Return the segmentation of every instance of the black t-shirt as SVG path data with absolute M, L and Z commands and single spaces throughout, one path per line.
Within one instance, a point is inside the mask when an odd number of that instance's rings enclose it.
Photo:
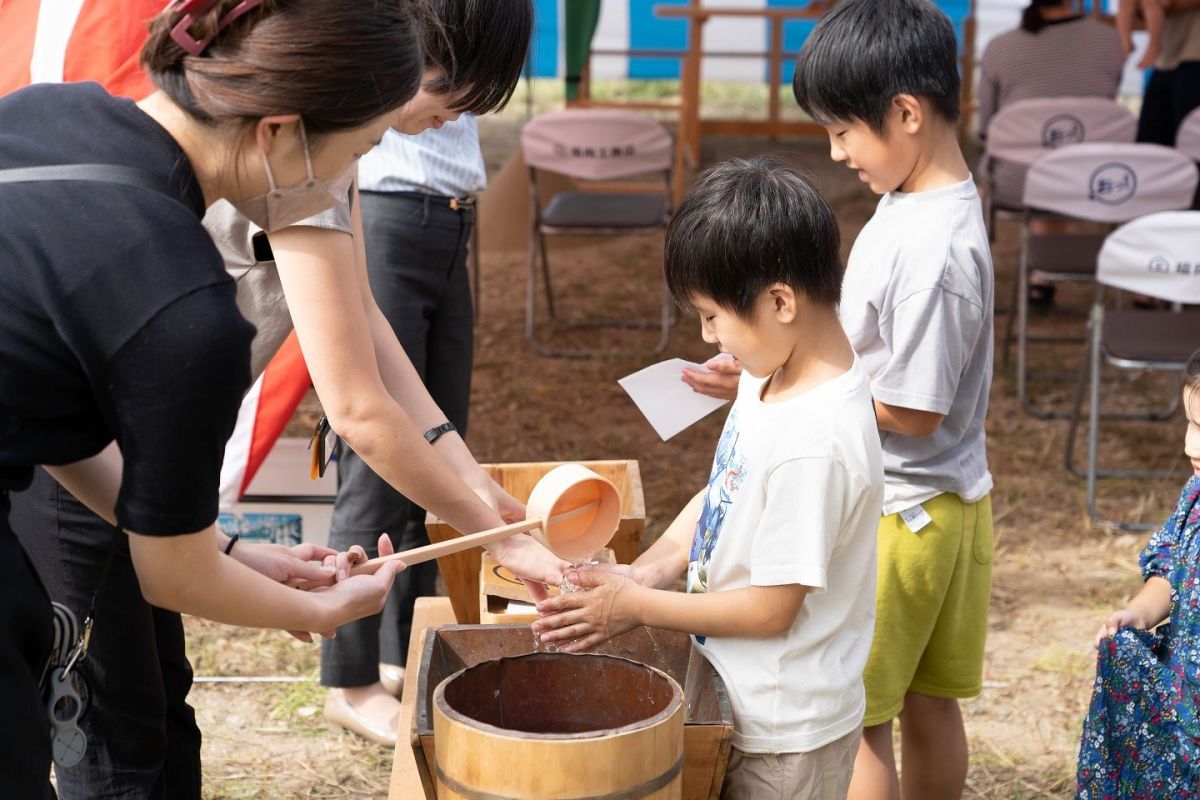
M 236 309 L 234 285 L 201 222 L 205 203 L 189 161 L 167 132 L 128 100 L 113 98 L 96 84 L 35 85 L 0 99 L 0 168 L 97 162 L 133 166 L 165 177 L 179 201 L 152 190 L 99 182 L 0 183 L 0 488 L 19 488 L 28 482 L 33 464 L 61 465 L 92 456 L 116 439 L 125 460 L 116 513 L 121 527 L 143 534 L 171 535 L 200 531 L 216 518 L 220 465 L 242 396 L 249 383 L 249 346 L 254 330 Z

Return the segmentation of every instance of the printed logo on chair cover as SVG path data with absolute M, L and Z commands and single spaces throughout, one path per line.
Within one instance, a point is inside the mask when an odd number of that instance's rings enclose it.
M 1133 143 L 1138 123 L 1131 112 L 1111 99 L 1092 97 L 1048 97 L 1015 101 L 1002 109 L 989 121 L 985 145 L 988 157 L 1028 166 L 1048 151 L 1085 142 Z
M 1196 189 L 1198 177 L 1196 164 L 1174 149 L 1152 144 L 1128 144 L 1105 142 L 1085 142 L 1046 150 L 1029 168 L 1021 204 L 1028 209 L 1096 222 L 1123 223 L 1147 213 L 1190 208 Z M 1162 247 L 1154 246 L 1142 251 L 1137 267 L 1144 270 L 1145 259 L 1149 254 L 1165 252 Z
M 1042 130 L 1042 146 L 1049 148 L 1056 148 L 1064 145 L 1082 143 L 1086 137 L 1086 129 L 1082 120 L 1071 114 L 1058 114 L 1047 119 Z
M 1110 162 L 1099 167 L 1093 172 L 1089 182 L 1089 199 L 1110 205 L 1120 205 L 1133 197 L 1137 190 L 1138 181 L 1136 172 L 1128 165 L 1120 162 Z
M 1149 272 L 1166 273 L 1171 272 L 1171 264 L 1168 258 L 1161 255 L 1156 255 L 1150 259 L 1148 266 Z
M 1106 286 L 1146 295 L 1158 299 L 1187 304 L 1200 304 L 1200 211 L 1187 210 L 1155 213 L 1140 217 L 1122 226 L 1107 237 L 1097 260 L 1097 281 Z

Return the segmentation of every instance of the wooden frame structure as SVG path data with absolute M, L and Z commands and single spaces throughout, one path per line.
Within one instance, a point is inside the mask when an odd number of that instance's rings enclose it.
M 690 0 L 688 5 L 657 5 L 654 10 L 658 17 L 685 19 L 689 21 L 687 50 L 591 50 L 582 72 L 575 106 L 616 107 L 674 111 L 678 113 L 675 165 L 672 186 L 676 205 L 681 201 L 685 190 L 687 168 L 695 169 L 699 163 L 701 135 L 708 133 L 738 135 L 764 135 L 773 140 L 781 136 L 817 136 L 825 134 L 821 127 L 810 121 L 781 120 L 779 95 L 782 66 L 787 57 L 783 48 L 784 25 L 787 21 L 819 18 L 834 6 L 838 0 L 814 0 L 804 7 L 770 7 L 754 9 L 705 5 L 701 0 Z M 769 98 L 767 119 L 701 119 L 702 58 L 764 58 L 769 62 Z M 676 59 L 682 62 L 680 100 L 675 102 L 599 101 L 590 96 L 590 57 L 607 55 Z M 703 51 L 704 24 L 716 17 L 733 17 L 766 19 L 770 44 L 767 52 Z M 960 126 L 960 135 L 965 135 L 970 111 L 974 110 L 975 26 L 975 0 L 971 0 L 963 31 L 964 46 L 961 53 L 963 105 L 963 121 Z

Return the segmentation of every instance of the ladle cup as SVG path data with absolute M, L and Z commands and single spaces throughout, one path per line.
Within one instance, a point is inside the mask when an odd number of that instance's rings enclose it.
M 351 575 L 372 574 L 384 563 L 396 560 L 412 565 L 483 545 L 527 531 L 559 557 L 574 562 L 590 557 L 609 543 L 616 532 L 621 512 L 621 497 L 612 482 L 581 464 L 567 463 L 556 467 L 542 476 L 535 485 L 526 504 L 526 520 L 369 560 L 351 569 Z

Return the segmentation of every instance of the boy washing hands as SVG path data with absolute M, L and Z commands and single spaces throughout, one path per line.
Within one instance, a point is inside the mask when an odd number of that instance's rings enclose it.
M 866 706 L 862 680 L 874 623 L 875 531 L 883 497 L 882 459 L 867 377 L 839 323 L 837 313 L 842 281 L 838 229 L 833 213 L 814 188 L 790 166 L 765 158 L 727 161 L 703 174 L 671 223 L 666 242 L 666 275 L 675 300 L 699 313 L 703 338 L 738 359 L 745 373 L 717 447 L 709 483 L 687 505 L 659 540 L 631 565 L 571 571 L 567 579 L 585 589 L 540 602 L 534 629 L 542 641 L 563 643 L 566 651 L 583 651 L 635 626 L 648 625 L 691 633 L 727 686 L 736 721 L 723 797 L 845 798 Z M 664 590 L 686 573 L 687 592 Z

